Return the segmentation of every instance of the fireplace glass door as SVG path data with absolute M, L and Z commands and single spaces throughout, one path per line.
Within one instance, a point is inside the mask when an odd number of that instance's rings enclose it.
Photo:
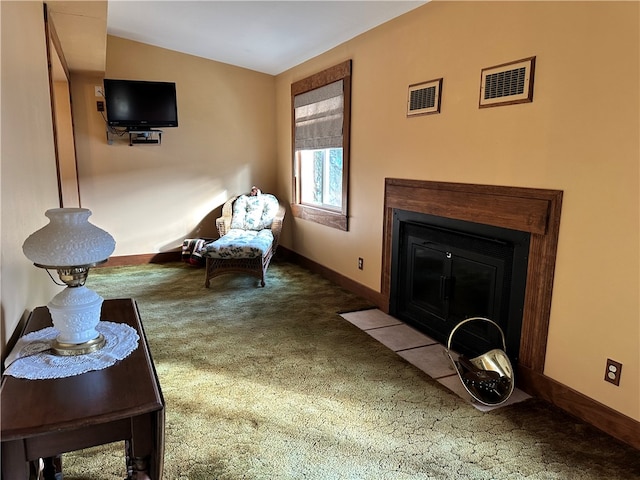
M 398 234 L 398 240 L 394 238 L 390 313 L 416 327 L 445 346 L 452 329 L 464 319 L 472 317 L 486 317 L 498 323 L 508 339 L 508 353 L 512 360 L 517 360 L 526 274 L 526 252 L 528 248 L 528 234 L 516 235 L 524 242 L 496 237 L 492 227 L 488 230 L 482 227 L 475 231 L 473 224 L 464 226 L 467 230 L 458 230 L 463 225 L 449 226 L 417 222 L 414 215 L 406 215 L 394 228 L 394 235 Z M 486 322 L 471 322 L 457 332 L 453 350 L 475 356 L 502 345 L 499 331 Z
M 403 289 L 404 301 L 409 305 L 415 305 L 419 308 L 444 321 L 451 319 L 457 320 L 477 316 L 492 318 L 500 305 L 501 295 L 501 287 L 504 281 L 504 261 L 472 252 L 465 251 L 449 245 L 435 244 L 423 241 L 416 237 L 409 237 L 409 246 L 406 250 L 408 278 L 406 280 L 408 288 Z

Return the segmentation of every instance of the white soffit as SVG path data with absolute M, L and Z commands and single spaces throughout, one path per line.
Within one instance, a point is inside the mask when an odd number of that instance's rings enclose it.
M 101 74 L 105 72 L 106 54 L 107 12 L 107 1 L 67 1 L 47 0 L 45 2 L 49 9 L 50 15 L 62 46 L 64 56 L 70 70 Z

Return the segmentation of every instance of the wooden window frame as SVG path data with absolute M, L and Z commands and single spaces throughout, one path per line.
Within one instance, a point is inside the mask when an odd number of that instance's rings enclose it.
M 352 61 L 348 60 L 291 84 L 292 160 L 292 197 L 291 210 L 294 217 L 314 222 L 344 231 L 348 231 L 348 199 L 350 144 L 351 82 Z M 295 96 L 330 84 L 343 79 L 344 108 L 343 115 L 343 140 L 342 203 L 340 211 L 304 204 L 301 201 L 300 187 L 297 176 L 298 168 L 298 160 L 295 147 L 295 117 L 294 100 Z

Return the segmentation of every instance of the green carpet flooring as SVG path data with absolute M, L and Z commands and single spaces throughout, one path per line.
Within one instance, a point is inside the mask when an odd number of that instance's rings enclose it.
M 210 289 L 204 289 L 204 270 L 179 263 L 93 269 L 86 284 L 105 298 L 133 297 L 137 301 L 166 402 L 165 480 L 305 479 L 309 480 L 340 479 L 404 480 L 413 479 L 559 479 L 593 480 L 640 479 L 640 453 L 540 400 L 532 399 L 487 413 L 480 412 L 343 318 L 338 313 L 371 307 L 364 300 L 295 265 L 276 261 L 268 270 L 265 288 L 259 288 L 254 278 L 233 274 L 213 279 Z M 117 443 L 63 455 L 65 480 L 122 480 L 125 476 L 123 445 Z

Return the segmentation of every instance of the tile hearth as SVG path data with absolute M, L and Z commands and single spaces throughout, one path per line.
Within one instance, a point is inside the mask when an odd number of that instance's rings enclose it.
M 340 314 L 343 318 L 362 330 L 443 385 L 481 411 L 488 411 L 525 400 L 531 396 L 516 388 L 508 400 L 501 405 L 493 407 L 483 405 L 473 400 L 463 387 L 457 374 L 447 354 L 446 347 L 433 339 L 401 321 L 377 309 L 371 309 Z M 452 351 L 452 355 L 456 359 L 456 354 Z

